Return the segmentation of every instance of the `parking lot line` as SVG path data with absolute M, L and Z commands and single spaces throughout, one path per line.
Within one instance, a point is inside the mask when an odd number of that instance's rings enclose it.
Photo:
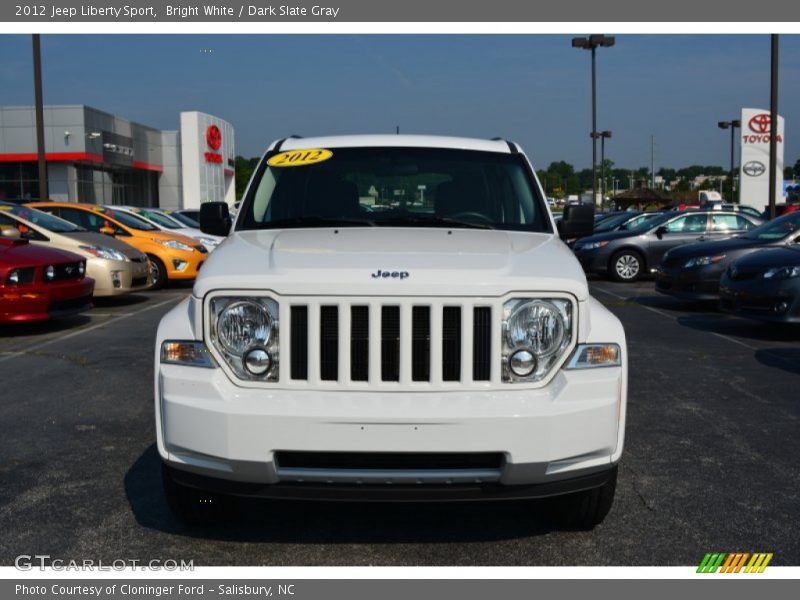
M 709 331 L 708 334 L 721 338 L 727 341 L 744 347 L 757 352 L 759 348 L 723 334 Z M 632 296 L 626 297 L 615 293 L 595 285 L 590 288 L 625 301 L 636 300 L 637 296 Z M 677 322 L 678 318 L 675 316 L 655 308 L 644 305 L 639 305 L 644 309 L 648 310 L 661 316 Z
M 109 320 L 81 329 L 71 332 L 65 335 L 49 339 L 43 342 L 17 350 L 12 351 L 5 355 L 0 357 L 0 363 L 6 362 L 15 358 L 65 340 L 90 332 L 94 330 L 137 315 L 179 300 L 186 296 L 181 294 L 170 297 L 166 300 L 144 307 L 140 310 L 119 315 Z

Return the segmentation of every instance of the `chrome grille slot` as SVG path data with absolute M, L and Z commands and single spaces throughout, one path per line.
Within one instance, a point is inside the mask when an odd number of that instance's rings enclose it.
M 400 369 L 400 310 L 399 306 L 383 306 L 381 313 L 381 377 L 382 381 L 399 381 Z
M 412 381 L 430 381 L 430 307 L 426 306 L 414 306 L 412 312 Z
M 461 307 L 445 306 L 443 312 L 442 339 L 442 379 L 445 381 L 456 381 L 460 380 L 461 368 Z
M 320 328 L 319 332 L 320 340 L 320 378 L 324 381 L 335 381 L 338 379 L 339 331 L 338 306 L 323 305 L 320 310 Z
M 350 349 L 351 357 L 351 368 L 350 377 L 352 381 L 369 381 L 369 331 L 370 327 L 369 318 L 369 306 L 351 306 L 351 315 Z
M 291 379 L 300 380 L 306 380 L 308 376 L 308 308 L 305 306 L 291 306 L 290 341 L 290 354 L 291 368 L 290 373 Z

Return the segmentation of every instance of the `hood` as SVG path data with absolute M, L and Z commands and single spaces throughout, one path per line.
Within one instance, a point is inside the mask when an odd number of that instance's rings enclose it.
M 214 289 L 268 289 L 284 295 L 324 294 L 333 295 L 497 296 L 512 291 L 567 291 L 583 301 L 589 296 L 586 281 L 580 265 L 566 246 L 554 235 L 488 230 L 429 228 L 354 228 L 333 228 L 243 231 L 234 232 L 206 261 L 195 284 L 194 293 L 199 297 Z
M 750 248 L 755 248 L 769 244 L 772 240 L 760 240 L 737 238 L 728 238 L 723 240 L 705 241 L 677 246 L 669 251 L 669 259 L 680 259 L 719 254 L 739 250 Z
M 11 240 L 0 238 L 0 266 L 9 268 L 33 266 L 48 264 L 56 264 L 81 261 L 85 260 L 82 256 L 66 251 L 39 245 L 30 244 L 24 240 Z
M 115 250 L 123 254 L 130 259 L 142 258 L 146 255 L 124 242 L 111 236 L 94 232 L 83 231 L 71 232 L 58 234 L 73 240 L 82 245 L 104 246 Z
M 800 266 L 800 248 L 791 246 L 789 247 L 764 249 L 750 254 L 734 263 L 737 268 L 744 272 L 749 272 L 776 267 L 791 266 Z
M 176 240 L 192 247 L 198 246 L 199 242 L 193 238 L 181 234 L 158 230 L 130 230 L 135 232 L 138 237 L 148 238 L 156 240 Z

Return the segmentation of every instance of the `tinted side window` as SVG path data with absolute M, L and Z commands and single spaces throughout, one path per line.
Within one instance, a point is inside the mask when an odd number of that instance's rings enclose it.
M 703 214 L 693 214 L 682 216 L 672 221 L 666 225 L 667 231 L 673 233 L 700 233 L 705 232 L 707 225 L 707 215 Z
M 4 215 L 0 214 L 0 230 L 13 228 L 18 230 L 21 238 L 32 241 L 49 241 L 48 238 L 36 231 Z
M 720 215 L 712 215 L 712 231 L 717 232 L 740 231 L 752 229 L 753 225 L 746 219 L 739 215 L 722 214 Z

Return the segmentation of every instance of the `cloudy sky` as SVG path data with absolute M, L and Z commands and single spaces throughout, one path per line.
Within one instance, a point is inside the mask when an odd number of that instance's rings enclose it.
M 200 110 L 220 116 L 235 125 L 237 154 L 258 156 L 273 139 L 290 134 L 304 135 L 387 132 L 426 133 L 509 138 L 521 143 L 538 167 L 563 159 L 579 167 L 590 166 L 590 53 L 570 48 L 570 35 L 528 35 L 236 35 L 63 35 L 42 37 L 45 103 L 53 104 L 83 103 L 157 128 L 176 129 L 180 110 Z M 718 120 L 737 118 L 742 106 L 769 107 L 769 37 L 765 35 L 623 35 L 614 48 L 598 50 L 598 128 L 614 132 L 606 153 L 619 166 L 629 168 L 649 165 L 651 134 L 656 139 L 656 166 L 680 167 L 692 164 L 728 164 L 729 136 L 715 126 Z M 780 107 L 787 126 L 786 161 L 792 165 L 800 156 L 800 35 L 782 35 Z M 0 35 L 0 88 L 4 105 L 25 105 L 33 102 L 30 36 Z

